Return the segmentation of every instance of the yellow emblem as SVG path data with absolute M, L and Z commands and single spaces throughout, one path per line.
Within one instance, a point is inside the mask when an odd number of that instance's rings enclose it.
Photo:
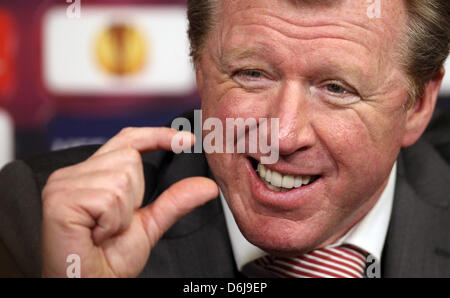
M 122 76 L 134 74 L 140 71 L 146 63 L 147 55 L 147 47 L 145 38 L 139 30 L 127 24 L 114 24 L 104 30 L 98 37 L 95 45 L 96 49 L 96 57 L 101 68 L 111 74 Z

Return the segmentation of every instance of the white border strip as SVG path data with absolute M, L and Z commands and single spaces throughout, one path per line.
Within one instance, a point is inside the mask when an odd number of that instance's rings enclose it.
M 450 60 L 448 59 L 447 58 L 446 67 L 446 74 L 444 77 L 443 82 L 441 88 L 440 95 L 446 96 L 450 96 Z

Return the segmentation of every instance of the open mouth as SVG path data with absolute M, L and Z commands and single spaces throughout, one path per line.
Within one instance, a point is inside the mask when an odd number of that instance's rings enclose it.
M 274 170 L 268 168 L 256 160 L 252 158 L 250 158 L 251 163 L 259 178 L 270 190 L 278 192 L 287 192 L 294 189 L 298 189 L 309 185 L 313 183 L 320 178 L 320 175 L 293 175 L 283 174 Z

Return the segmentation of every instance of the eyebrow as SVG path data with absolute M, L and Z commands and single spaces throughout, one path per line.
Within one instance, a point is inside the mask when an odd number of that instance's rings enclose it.
M 238 47 L 222 52 L 219 59 L 222 65 L 228 65 L 231 61 L 242 60 L 255 57 L 268 57 L 269 55 L 273 58 L 271 54 L 273 52 L 265 46 L 261 45 L 257 45 L 250 47 Z

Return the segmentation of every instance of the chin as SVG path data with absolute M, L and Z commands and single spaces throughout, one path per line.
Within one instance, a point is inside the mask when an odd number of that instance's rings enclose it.
M 257 216 L 252 217 L 247 217 L 236 219 L 242 233 L 247 240 L 254 245 L 273 255 L 288 256 L 295 256 L 309 251 L 320 245 L 321 239 L 318 239 L 317 235 L 320 235 L 320 231 L 316 231 L 305 224 L 301 224 L 281 218 L 262 216 Z M 256 217 L 260 217 L 253 221 Z

